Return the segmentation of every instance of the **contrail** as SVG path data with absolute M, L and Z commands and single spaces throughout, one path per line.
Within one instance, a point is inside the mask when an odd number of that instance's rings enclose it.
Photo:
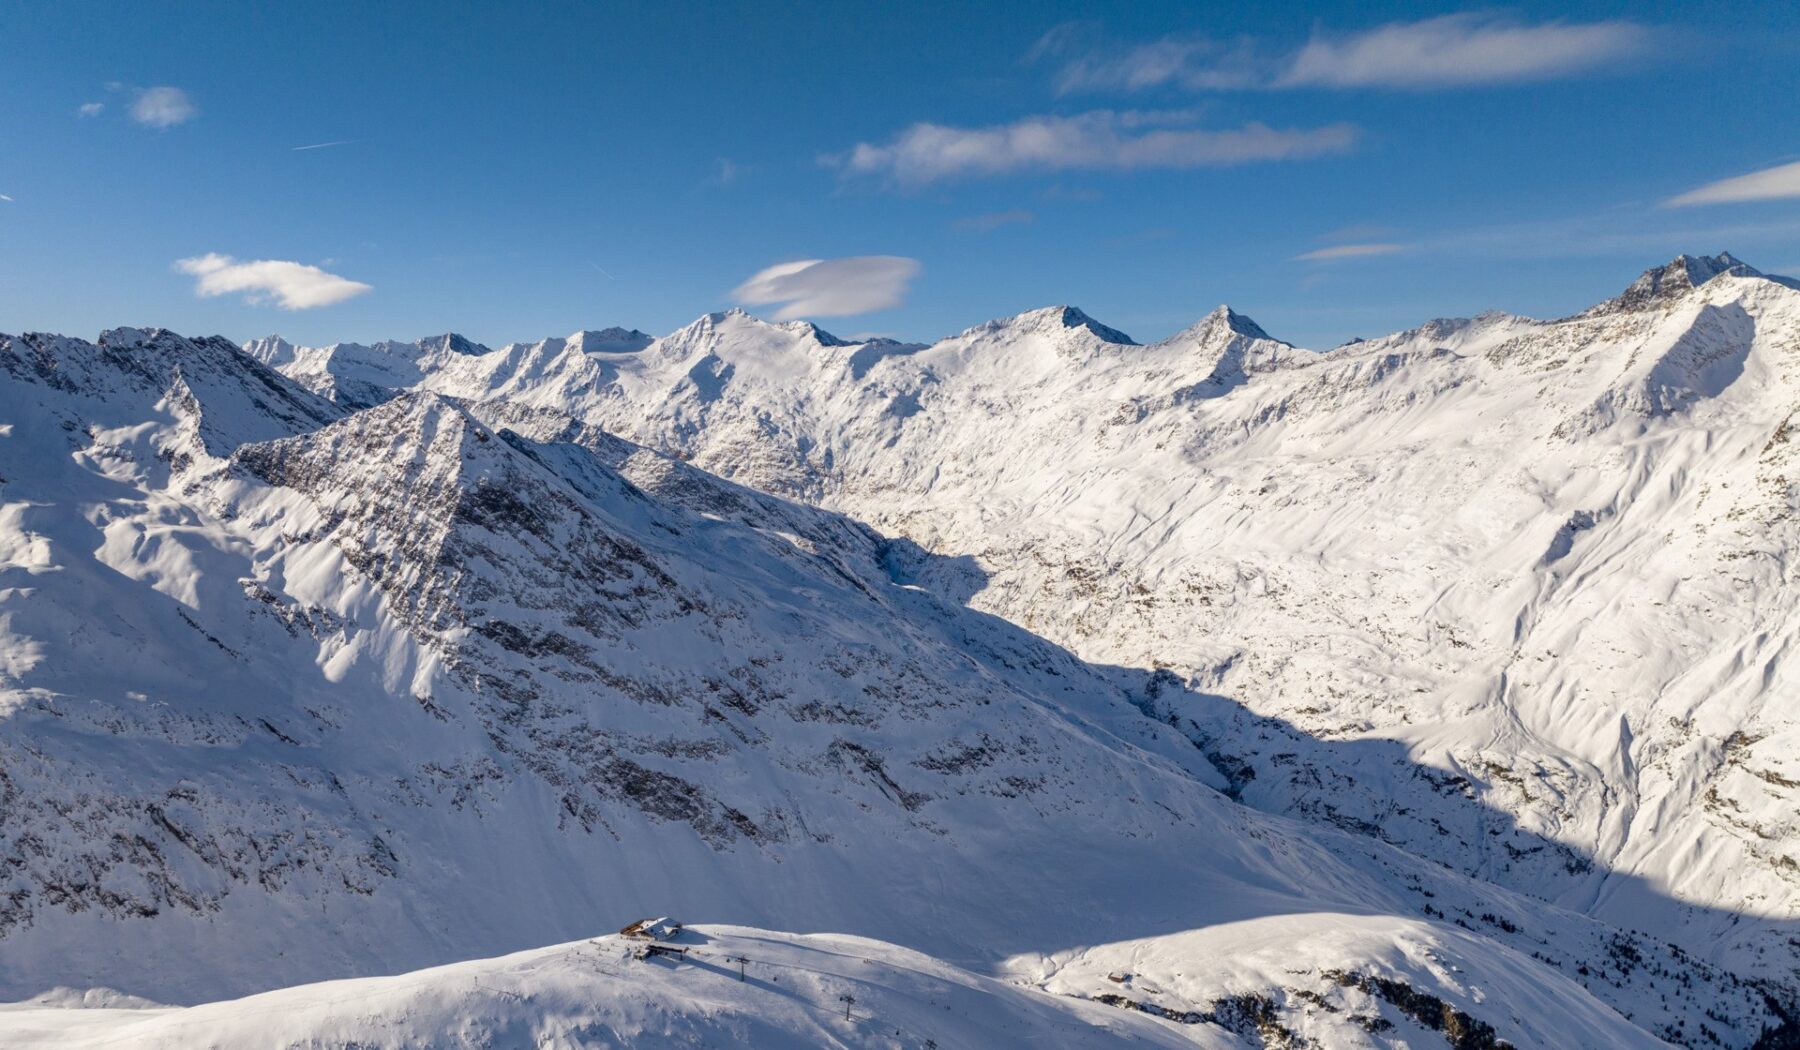
M 610 280 L 615 280 L 612 274 L 611 274 L 597 263 L 590 260 L 591 264 L 597 270 Z
M 344 145 L 349 144 L 353 144 L 360 140 L 339 140 L 315 144 L 292 147 L 292 151 L 305 151 Z

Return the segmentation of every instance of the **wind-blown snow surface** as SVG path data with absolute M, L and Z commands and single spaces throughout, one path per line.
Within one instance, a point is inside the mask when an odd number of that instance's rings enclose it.
M 631 960 L 629 942 L 614 936 L 403 975 L 339 981 L 184 1009 L 64 1009 L 35 1003 L 0 1008 L 0 1032 L 12 1049 L 120 1046 L 173 1049 L 353 1046 L 366 1050 L 457 1046 L 554 1048 L 597 1047 L 908 1047 L 1076 1048 L 1117 1046 L 1227 1048 L 1243 1044 L 1211 1025 L 1197 1037 L 1147 1016 L 997 982 L 879 942 L 847 937 L 798 937 L 731 927 L 708 928 L 683 935 L 686 960 Z
M 1405 544 L 1453 542 L 1473 558 L 1501 499 L 1445 540 L 1402 505 L 1336 525 L 1315 516 L 1361 472 L 1429 488 L 1462 468 L 1470 427 L 1437 422 L 1449 454 L 1405 429 L 1486 395 L 1517 411 L 1563 389 L 1496 347 L 1562 345 L 1564 328 L 1494 317 L 1321 357 L 1283 346 L 1229 311 L 1152 348 L 1061 308 L 983 326 L 938 346 L 844 345 L 811 327 L 718 314 L 641 348 L 617 333 L 488 351 L 453 337 L 342 353 L 115 330 L 94 344 L 49 335 L 0 338 L 0 988 L 17 999 L 64 985 L 191 1003 L 326 978 L 389 973 L 570 940 L 645 914 L 862 935 L 951 962 L 917 964 L 1041 1021 L 1041 994 L 1095 1000 L 1203 1044 L 1320 1044 L 1733 1045 L 1787 1033 L 1785 973 L 1750 958 L 1786 905 L 1691 907 L 1670 887 L 1582 866 L 1581 848 L 1512 829 L 1496 773 L 1437 772 L 1401 744 L 1548 756 L 1549 730 L 1514 717 L 1517 738 L 1495 738 L 1491 710 L 1522 711 L 1525 693 L 1472 691 L 1488 667 L 1444 640 L 1470 624 L 1414 626 L 1431 573 L 1443 617 L 1487 615 L 1454 559 L 1408 565 Z M 1677 312 L 1737 306 L 1752 322 L 1632 358 L 1671 426 L 1724 394 L 1716 339 L 1747 338 L 1746 363 L 1777 355 L 1794 292 L 1729 272 L 1644 310 L 1567 323 L 1658 338 Z M 677 1031 L 714 1023 L 677 986 L 568 990 L 534 1008 L 486 1001 L 419 1013 L 425 1028 L 378 1038 L 429 1044 L 433 1024 L 554 1025 L 629 997 Z M 1550 803 L 1574 838 L 1589 810 L 1619 806 L 1611 771 L 1564 759 Z M 1595 505 L 1534 543 L 1533 564 L 1585 564 L 1587 544 L 1627 512 Z M 757 493 L 611 435 L 621 430 L 763 487 L 845 506 L 912 537 L 886 539 L 850 518 Z M 1304 701 L 1369 723 L 1312 735 L 1261 720 L 1254 705 Z M 1280 428 L 1334 414 L 1344 448 L 1283 448 Z M 1636 403 L 1622 396 L 1565 444 L 1609 448 Z M 1299 525 L 1259 514 L 1256 470 L 1284 473 Z M 1725 895 L 1732 838 L 1721 832 L 1692 857 Z M 1695 936 L 1736 914 L 1739 950 L 1705 957 Z M 736 1001 L 746 1024 L 786 1025 L 774 1000 Z M 1584 638 L 1563 677 L 1603 673 Z M 336 1024 L 292 991 L 293 1025 Z M 1458 368 L 1402 395 L 1390 378 Z M 1470 506 L 1472 486 L 1412 498 Z M 856 952 L 893 968 L 902 950 L 868 944 Z M 18 1010 L 0 1032 L 41 1023 L 42 1010 Z M 1750 614 L 1720 598 L 1713 624 Z M 1626 839 L 1657 848 L 1640 817 Z M 1233 466 L 1197 466 L 1215 444 Z M 1607 911 L 1627 891 L 1643 908 Z

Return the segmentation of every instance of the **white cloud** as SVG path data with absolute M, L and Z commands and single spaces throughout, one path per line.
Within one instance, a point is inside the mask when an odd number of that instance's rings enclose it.
M 1192 90 L 1214 90 L 1254 87 L 1263 77 L 1254 42 L 1243 38 L 1231 46 L 1194 36 L 1172 36 L 1125 48 L 1097 44 L 1098 26 L 1082 23 L 1065 23 L 1045 33 L 1026 56 L 1029 63 L 1056 57 L 1064 60 L 1055 77 L 1057 92 L 1064 95 L 1081 91 L 1134 91 L 1171 83 Z
M 131 105 L 130 112 L 132 119 L 141 125 L 161 129 L 185 123 L 198 115 L 198 109 L 188 94 L 182 89 L 168 86 L 159 86 L 140 90 Z
M 0 193 L 0 201 L 9 202 L 13 202 L 15 199 L 11 196 L 6 194 Z
M 105 103 L 96 101 L 82 104 L 78 107 L 77 112 L 78 116 L 84 118 L 99 116 L 105 109 Z
M 1093 42 L 1096 34 L 1076 26 L 1058 27 L 1038 42 L 1027 59 L 1060 58 L 1064 61 L 1055 78 L 1059 91 L 1107 90 L 1128 91 L 1171 85 L 1195 91 L 1264 88 L 1326 87 L 1331 88 L 1382 87 L 1411 89 L 1548 80 L 1614 64 L 1647 53 L 1658 35 L 1651 28 L 1629 21 L 1523 23 L 1489 13 L 1461 13 L 1410 22 L 1395 22 L 1357 33 L 1318 33 L 1297 51 L 1246 38 L 1228 44 L 1197 37 L 1172 36 L 1125 48 Z
M 1732 203 L 1790 198 L 1800 198 L 1800 162 L 1795 162 L 1713 182 L 1665 201 L 1663 206 L 1683 206 L 1722 203 Z
M 947 178 L 1086 169 L 1191 168 L 1310 157 L 1349 149 L 1357 137 L 1357 128 L 1343 123 L 1308 129 L 1275 129 L 1255 122 L 1236 129 L 1212 130 L 1181 126 L 1193 121 L 1193 112 L 1128 112 L 1094 111 L 1070 117 L 1032 116 L 1010 124 L 980 128 L 959 128 L 927 123 L 914 124 L 886 144 L 859 143 L 846 157 L 826 158 L 854 173 L 885 176 L 905 185 L 918 185 Z
M 749 305 L 785 303 L 775 315 L 777 321 L 802 317 L 847 316 L 890 308 L 902 304 L 909 281 L 921 270 L 918 260 L 891 256 L 868 256 L 823 260 L 804 260 L 776 265 L 757 272 L 732 292 L 734 299 Z
M 1392 243 L 1357 243 L 1329 246 L 1304 253 L 1293 257 L 1300 261 L 1330 261 L 1353 258 L 1392 254 L 1403 250 L 1403 245 Z
M 295 262 L 275 260 L 239 261 L 227 255 L 209 253 L 202 256 L 178 260 L 174 265 L 177 270 L 197 277 L 196 294 L 203 298 L 242 292 L 249 303 L 262 304 L 272 300 L 283 309 L 298 310 L 334 304 L 371 291 L 371 286 L 326 272 L 316 267 Z
M 1412 23 L 1391 23 L 1366 32 L 1333 38 L 1317 36 L 1295 55 L 1274 86 L 1380 87 L 1428 87 L 1545 80 L 1577 73 L 1640 55 L 1647 50 L 1653 34 L 1646 27 L 1626 21 L 1525 25 L 1481 13 L 1447 15 Z

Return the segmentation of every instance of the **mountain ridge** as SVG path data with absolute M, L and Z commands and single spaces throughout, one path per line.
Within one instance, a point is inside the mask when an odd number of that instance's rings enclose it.
M 1455 1017 L 1514 1044 L 1662 1045 L 1753 1045 L 1791 1036 L 1793 897 L 1784 895 L 1793 734 L 1777 703 L 1794 611 L 1782 581 L 1800 483 L 1783 431 L 1800 394 L 1788 360 L 1800 337 L 1800 297 L 1780 284 L 1727 275 L 1642 310 L 1548 323 L 1499 315 L 1430 325 L 1325 354 L 1291 348 L 1224 308 L 1178 339 L 1128 348 L 1055 308 L 923 346 L 830 345 L 815 327 L 722 313 L 626 354 L 584 353 L 585 337 L 461 353 L 447 340 L 324 353 L 261 341 L 276 369 L 225 341 L 119 328 L 96 345 L 60 337 L 0 337 L 0 475 L 0 863 L 0 989 L 26 996 L 58 984 L 192 1002 L 331 977 L 391 973 L 568 940 L 646 913 L 862 934 L 1035 990 L 1179 1020 L 1201 1044 L 1388 1045 L 1444 1038 L 1419 1017 Z M 191 968 L 149 966 L 172 944 L 205 945 Z
M 1686 291 L 1722 274 L 1758 278 L 1789 287 L 1800 287 L 1800 280 L 1758 270 L 1727 252 L 1712 256 L 1681 254 L 1667 263 L 1647 269 L 1626 291 L 1569 317 L 1617 310 L 1619 303 L 1629 301 L 1633 310 L 1656 300 L 1663 282 L 1676 277 Z M 967 335 L 981 328 L 1000 328 L 1042 317 L 1055 317 L 1067 328 L 1088 328 L 1105 341 L 1121 345 L 1141 345 L 1073 305 L 1051 305 L 991 319 L 961 330 L 957 335 Z M 1238 334 L 1277 341 L 1252 319 L 1224 304 L 1159 342 L 1169 342 L 1205 325 L 1213 316 L 1223 311 L 1233 323 L 1249 326 Z M 632 328 L 612 327 L 575 333 L 627 345 L 643 340 L 643 345 L 610 352 L 633 353 L 659 338 Z M 788 321 L 779 324 L 807 326 L 827 346 L 859 346 L 895 343 L 902 345 L 932 345 L 875 337 L 864 339 L 842 339 L 807 321 Z M 744 309 L 737 307 L 701 315 L 677 332 L 704 321 L 716 324 L 729 317 L 741 317 L 766 324 Z M 412 342 L 420 346 L 430 339 L 457 339 L 479 353 L 492 352 L 489 348 L 451 333 Z M 286 342 L 278 333 L 241 343 L 246 350 L 256 346 Z M 1317 353 L 1329 353 L 1370 340 L 1359 338 Z M 1481 319 L 1485 314 L 1472 318 L 1434 319 L 1428 325 Z M 407 345 L 407 341 L 384 340 L 369 346 L 396 347 Z
M 1136 666 L 1180 665 L 1211 689 L 1240 678 L 1253 655 L 1215 643 L 1208 613 L 1177 610 L 1254 565 L 1278 554 L 1247 533 L 1241 550 L 1215 566 L 1223 579 L 1191 578 L 1194 554 L 1173 537 L 1131 555 L 1119 506 L 1177 537 L 1187 534 L 1174 520 L 1212 520 L 1207 501 L 1227 498 L 1236 509 L 1223 521 L 1270 521 L 1259 499 L 1292 473 L 1311 504 L 1339 506 L 1325 477 L 1359 476 L 1435 517 L 1441 534 L 1487 545 L 1502 577 L 1554 600 L 1562 578 L 1602 534 L 1619 529 L 1629 497 L 1570 492 L 1520 527 L 1529 546 L 1516 553 L 1459 510 L 1378 471 L 1416 448 L 1434 449 L 1444 491 L 1481 492 L 1458 474 L 1479 454 L 1521 479 L 1573 454 L 1572 487 L 1616 472 L 1613 443 L 1662 427 L 1673 451 L 1734 419 L 1721 400 L 1767 397 L 1751 411 L 1761 432 L 1730 439 L 1766 478 L 1747 489 L 1788 501 L 1771 439 L 1785 417 L 1781 333 L 1794 323 L 1793 291 L 1783 282 L 1759 279 L 1733 257 L 1683 258 L 1645 272 L 1634 287 L 1656 285 L 1673 267 L 1687 283 L 1659 297 L 1622 298 L 1558 322 L 1496 314 L 1439 322 L 1320 354 L 1286 347 L 1227 308 L 1176 338 L 1116 356 L 1062 323 L 1059 308 L 1024 315 L 1025 325 L 985 325 L 917 351 L 876 357 L 858 367 L 780 348 L 739 349 L 726 329 L 578 387 L 500 392 L 445 378 L 439 387 L 474 403 L 510 403 L 604 427 L 756 488 L 844 510 L 940 554 L 973 557 L 986 580 L 974 587 L 944 576 L 946 590 L 1095 656 Z M 1626 767 L 1576 734 L 1543 753 L 1544 769 L 1599 787 Z M 1477 864 L 1542 869 L 1521 884 L 1579 896 L 1588 876 L 1560 869 L 1559 846 L 1536 843 L 1522 858 Z M 1535 618 L 1485 624 L 1469 605 L 1469 623 L 1437 641 L 1502 657 L 1512 630 L 1530 630 Z M 1510 412 L 1534 419 L 1511 447 L 1496 437 L 1466 452 L 1450 438 L 1476 420 L 1497 436 Z M 1342 549 L 1361 586 L 1391 590 L 1408 572 Z M 1408 644 L 1423 690 L 1450 688 L 1423 638 Z M 1341 813 L 1351 799 L 1314 800 L 1312 790 L 1274 804 L 1286 812 Z M 1187 477 L 1199 464 L 1202 486 L 1167 499 L 1141 487 Z M 1158 617 L 1173 617 L 1196 642 L 1180 661 L 1162 640 L 1172 628 Z M 1495 507 L 1502 516 L 1524 515 L 1541 495 L 1528 486 Z M 1507 674 L 1479 702 L 1503 711 L 1515 704 Z M 1530 808 L 1545 805 L 1498 779 L 1484 790 Z M 1768 893 L 1782 886 L 1779 853 L 1758 863 Z M 1369 794 L 1350 825 L 1376 827 L 1381 799 Z M 1062 479 L 1032 473 L 1029 464 L 1048 454 L 1072 473 Z M 1151 599 L 1110 599 L 1108 582 L 1122 576 Z M 1451 557 L 1427 531 L 1408 534 L 1432 558 Z M 1321 523 L 1291 540 L 1301 548 L 1332 541 Z M 1362 506 L 1339 510 L 1372 532 L 1383 528 Z M 1239 736 L 1260 722 L 1214 724 L 1206 733 Z M 1009 434 L 963 423 L 965 419 L 1005 419 Z M 1083 508 L 1074 527 L 1046 526 L 1073 506 Z M 1532 819 L 1548 829 L 1570 818 L 1547 810 Z M 1663 513 L 1692 515 L 1697 492 Z M 1451 761 L 1454 770 L 1491 761 L 1471 754 Z M 1427 837 L 1405 832 L 1416 848 L 1438 850 Z M 1390 643 L 1357 636 L 1373 655 Z M 1266 479 L 1240 490 L 1234 474 Z M 1112 507 L 1084 492 L 1100 484 Z M 1471 683 L 1498 672 L 1468 668 Z M 1608 840 L 1598 815 L 1589 834 Z M 1268 772 L 1247 797 L 1268 791 Z M 1298 631 L 1306 615 L 1282 615 Z M 1395 672 L 1370 668 L 1371 682 Z

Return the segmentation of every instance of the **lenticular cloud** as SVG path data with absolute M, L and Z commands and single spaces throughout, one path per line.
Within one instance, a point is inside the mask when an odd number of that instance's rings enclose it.
M 867 256 L 824 260 L 805 260 L 775 265 L 759 271 L 734 290 L 733 297 L 745 304 L 785 303 L 774 317 L 780 320 L 809 316 L 847 316 L 895 307 L 903 302 L 909 281 L 921 270 L 917 259 L 888 256 Z
M 331 305 L 371 291 L 372 286 L 332 274 L 313 266 L 291 261 L 273 260 L 239 261 L 228 255 L 210 253 L 201 256 L 177 260 L 176 270 L 197 276 L 196 294 L 204 298 L 242 292 L 249 303 L 260 304 L 272 301 L 285 310 L 299 310 Z

